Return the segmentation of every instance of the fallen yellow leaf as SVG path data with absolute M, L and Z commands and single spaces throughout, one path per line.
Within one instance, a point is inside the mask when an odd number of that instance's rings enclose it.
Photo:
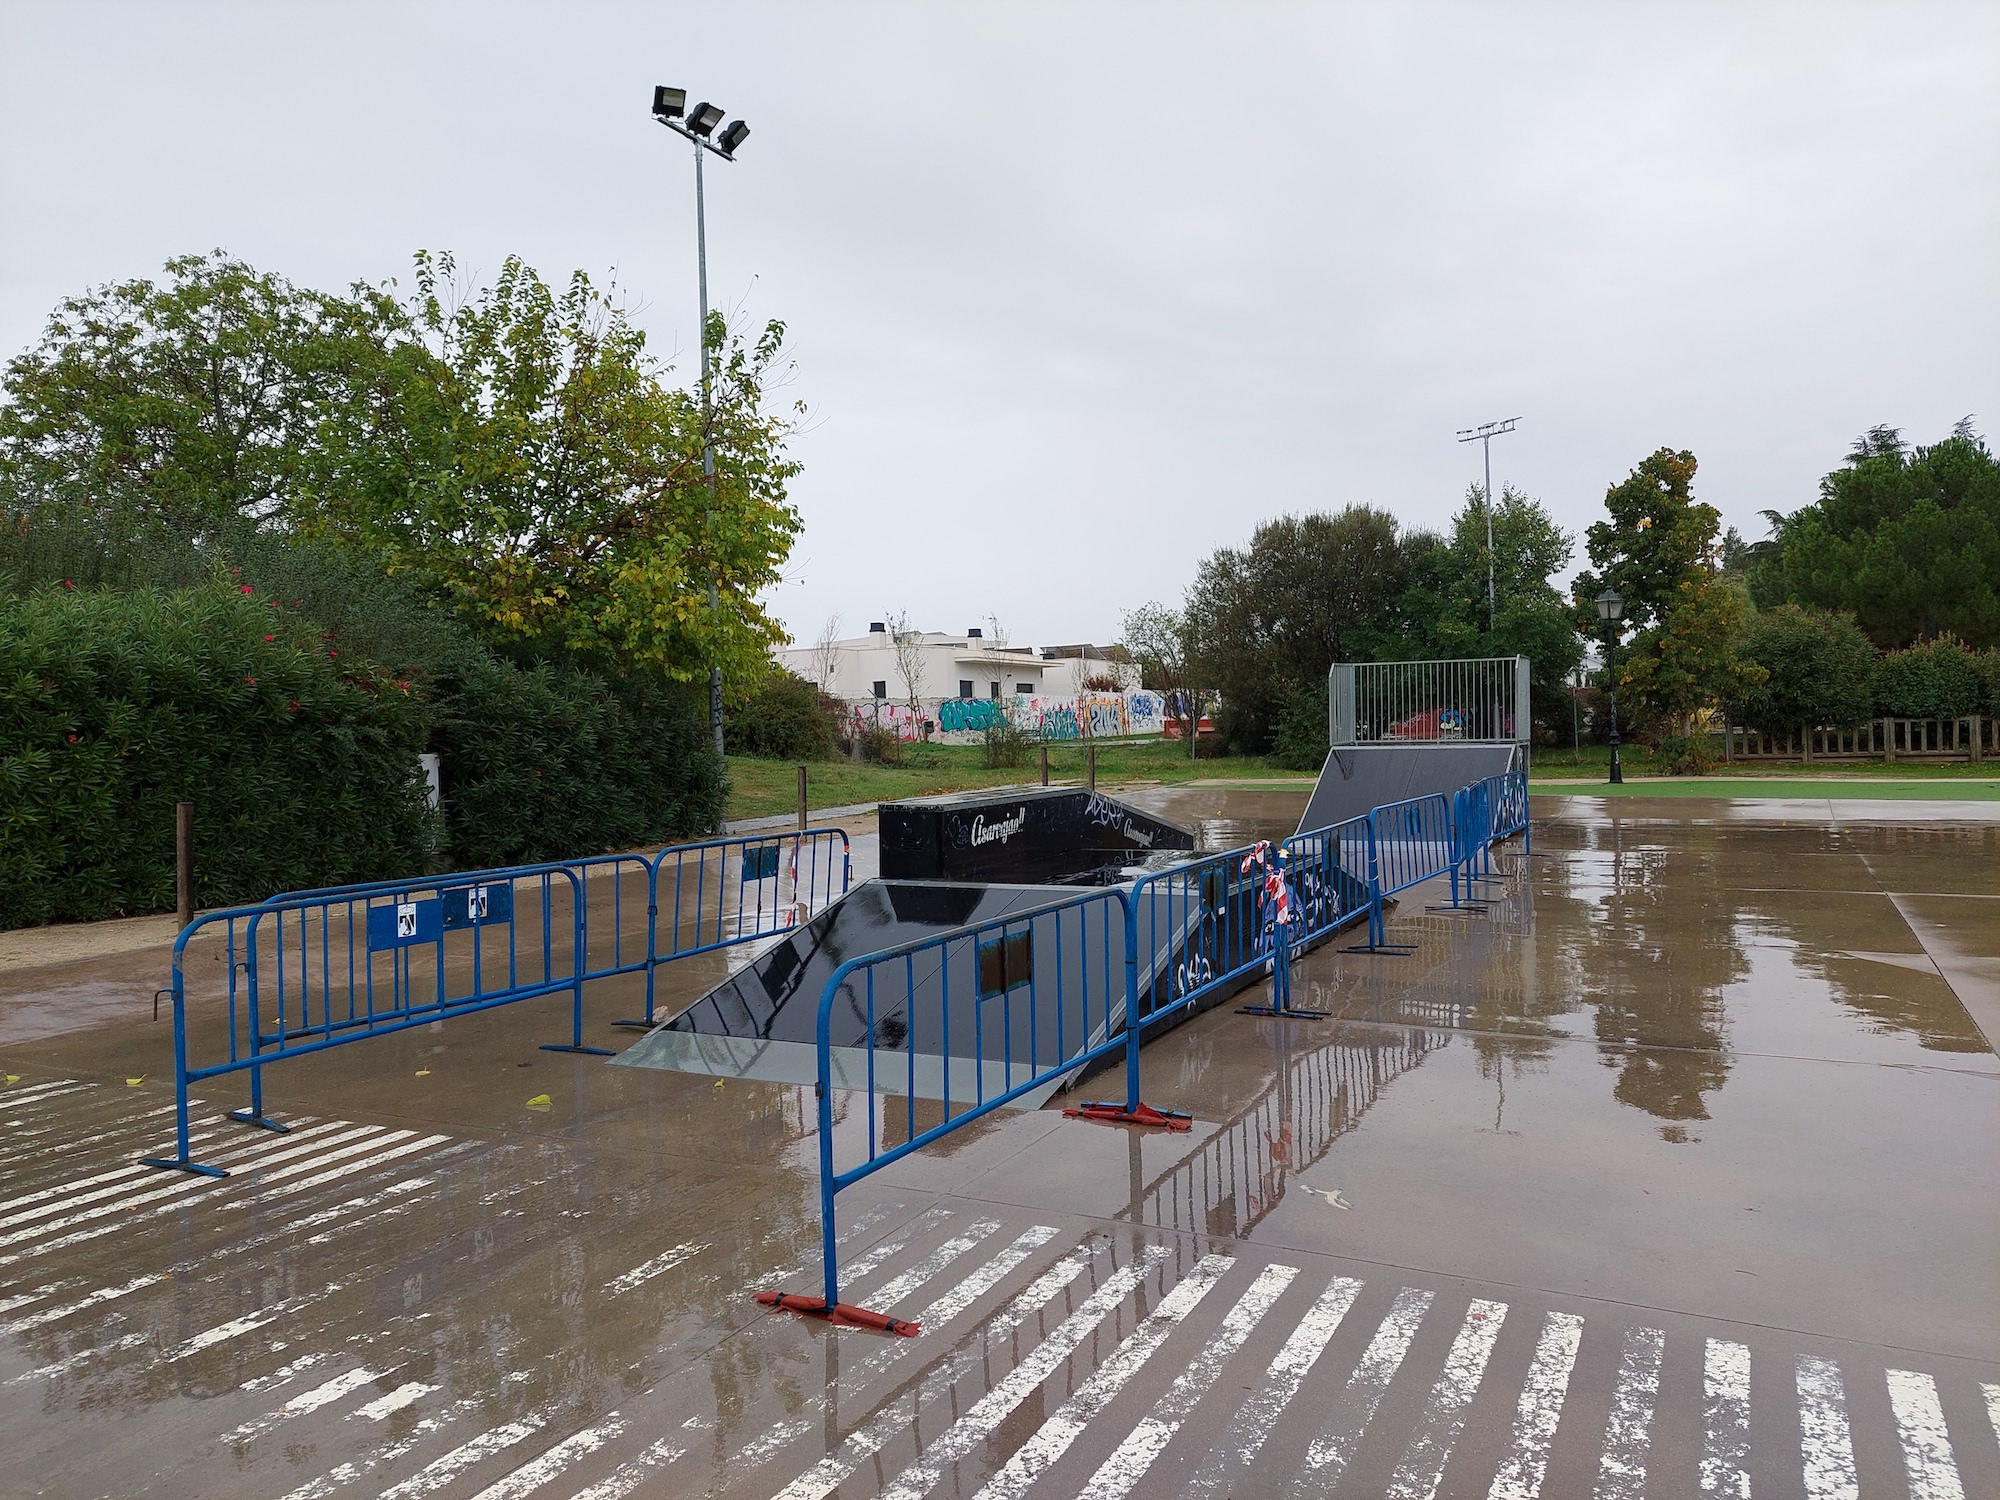
M 129 1087 L 137 1087 L 143 1084 L 145 1080 L 145 1074 L 138 1077 L 128 1077 L 126 1082 Z
M 526 1108 L 542 1111 L 549 1110 L 552 1102 L 550 1096 L 545 1093 L 531 1098 L 526 1102 Z
M 427 1069 L 416 1070 L 415 1076 L 420 1077 L 429 1076 L 431 1070 Z

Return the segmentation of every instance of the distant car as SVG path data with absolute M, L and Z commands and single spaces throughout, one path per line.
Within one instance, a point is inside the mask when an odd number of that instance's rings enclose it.
M 1469 726 L 1469 716 L 1463 711 L 1452 709 L 1424 711 L 1392 724 L 1386 738 L 1412 740 L 1442 740 L 1463 739 Z

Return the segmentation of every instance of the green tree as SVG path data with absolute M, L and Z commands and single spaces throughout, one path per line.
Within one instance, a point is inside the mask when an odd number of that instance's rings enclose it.
M 1823 478 L 1818 501 L 1780 519 L 1778 535 L 1786 594 L 1801 603 L 1851 612 L 1872 641 L 1882 648 L 1899 647 L 1949 631 L 1976 649 L 2000 644 L 2000 465 L 1967 418 L 1939 443 L 1911 450 L 1894 427 L 1878 426 L 1859 438 L 1842 467 Z
M 704 331 L 713 373 L 707 415 L 699 391 L 670 387 L 622 310 L 579 271 L 559 296 L 513 257 L 492 286 L 461 300 L 447 300 L 455 268 L 450 256 L 418 255 L 415 293 L 401 304 L 380 290 L 361 299 L 376 341 L 390 353 L 379 389 L 365 392 L 320 434 L 327 459 L 296 498 L 300 525 L 348 538 L 430 584 L 491 634 L 533 646 L 644 663 L 685 679 L 719 661 L 738 683 L 759 681 L 768 652 L 785 637 L 756 596 L 778 580 L 801 521 L 786 492 L 799 467 L 784 452 L 792 418 L 769 410 L 763 396 L 782 347 L 783 325 L 771 322 L 751 346 L 730 337 L 718 313 Z M 704 432 L 716 452 L 713 484 L 702 473 Z M 719 588 L 720 608 L 707 605 L 711 578 Z
M 135 278 L 64 299 L 49 319 L 39 345 L 10 359 L 0 380 L 0 500 L 14 513 L 68 510 L 104 526 L 134 527 L 152 520 L 190 536 L 280 516 L 314 447 L 315 428 L 345 397 L 355 371 L 376 362 L 364 334 L 357 344 L 353 308 L 217 253 L 169 260 L 163 281 Z
M 1404 610 L 1421 622 L 1421 639 L 1429 653 L 1443 658 L 1525 656 L 1530 660 L 1532 705 L 1537 722 L 1568 721 L 1568 678 L 1582 660 L 1583 650 L 1568 603 L 1550 580 L 1569 565 L 1575 543 L 1539 503 L 1505 486 L 1493 514 L 1493 569 L 1496 605 L 1489 626 L 1485 497 L 1481 486 L 1473 485 L 1441 544 L 1417 553 L 1416 584 Z
M 1142 686 L 1164 695 L 1183 726 L 1183 733 L 1191 732 L 1192 707 L 1187 624 L 1183 612 L 1151 601 L 1123 615 L 1122 644 L 1140 669 Z
M 1694 733 L 1693 718 L 1716 702 L 1736 700 L 1763 679 L 1763 668 L 1738 656 L 1737 645 L 1753 610 L 1746 589 L 1721 577 L 1720 513 L 1692 497 L 1691 484 L 1698 464 L 1691 453 L 1662 448 L 1642 461 L 1625 480 L 1606 491 L 1607 520 L 1588 527 L 1587 546 L 1594 568 L 1581 572 L 1573 585 L 1575 616 L 1579 629 L 1598 630 L 1595 599 L 1608 582 L 1625 600 L 1623 629 L 1630 635 L 1616 657 L 1622 707 L 1643 730 L 1661 738 L 1670 766 L 1699 773 L 1707 761 L 1705 738 Z
M 756 599 L 777 578 L 801 523 L 785 492 L 798 467 L 784 452 L 794 415 L 772 411 L 764 396 L 782 347 L 783 325 L 770 323 L 752 344 L 730 337 L 719 315 L 703 331 L 714 369 L 706 415 L 700 391 L 674 387 L 612 298 L 579 273 L 559 296 L 512 258 L 491 287 L 456 296 L 451 257 L 419 255 L 413 294 L 360 286 L 343 298 L 299 288 L 218 254 L 170 261 L 164 280 L 109 285 L 61 304 L 38 346 L 10 362 L 0 383 L 0 510 L 46 523 L 57 513 L 80 517 L 129 552 L 158 528 L 200 541 L 245 528 L 325 537 L 359 550 L 449 604 L 489 640 L 532 654 L 571 653 L 693 678 L 715 661 L 749 684 L 782 632 Z M 705 432 L 717 457 L 713 486 L 701 471 Z M 713 578 L 721 608 L 707 608 Z
M 1872 675 L 1872 691 L 1874 711 L 1884 716 L 1929 719 L 1948 719 L 1994 711 L 1989 680 L 1993 653 L 1975 654 L 1948 632 L 1933 640 L 1883 656 Z
M 1624 598 L 1624 630 L 1641 632 L 1659 623 L 1668 611 L 1686 602 L 1682 586 L 1692 577 L 1717 570 L 1715 551 L 1721 516 L 1713 507 L 1694 501 L 1690 488 L 1698 464 L 1692 453 L 1661 448 L 1643 460 L 1625 480 L 1608 488 L 1605 504 L 1610 519 L 1592 524 L 1586 532 L 1587 553 L 1594 567 L 1581 571 L 1573 585 L 1577 628 L 1595 637 L 1600 628 L 1593 600 L 1609 584 Z
M 1820 726 L 1847 726 L 1869 717 L 1873 706 L 1871 689 L 1877 652 L 1849 615 L 1785 605 L 1759 614 L 1747 626 L 1741 646 L 1741 656 L 1763 668 L 1768 676 L 1731 703 L 1731 719 L 1771 736 L 1798 735 Z
M 1268 749 L 1289 699 L 1302 691 L 1323 693 L 1328 668 L 1335 660 L 1367 660 L 1411 654 L 1412 625 L 1402 608 L 1417 556 L 1437 543 L 1427 533 L 1402 534 L 1393 515 L 1368 506 L 1350 506 L 1337 513 L 1278 518 L 1258 526 L 1247 549 L 1221 548 L 1203 561 L 1187 594 L 1185 611 L 1191 668 L 1197 681 L 1218 687 L 1224 696 L 1216 728 L 1237 752 L 1260 754 Z

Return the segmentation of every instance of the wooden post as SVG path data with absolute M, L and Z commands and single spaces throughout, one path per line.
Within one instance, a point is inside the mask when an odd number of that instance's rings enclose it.
M 1886 762 L 1894 762 L 1896 758 L 1896 752 L 1893 719 L 1886 718 L 1881 721 L 1884 734 L 1884 754 Z
M 1096 747 L 1092 744 L 1087 747 L 1087 782 L 1089 790 L 1093 792 L 1096 790 L 1097 778 Z
M 194 804 L 188 800 L 175 803 L 176 839 L 176 911 L 178 926 L 183 930 L 192 922 L 194 914 L 193 816 Z
M 1971 734 L 1970 749 L 1970 760 L 1976 764 L 1983 760 L 1984 716 L 1976 715 L 1970 719 Z
M 1049 785 L 1050 774 L 1049 763 L 1049 752 L 1047 744 L 1043 743 L 1040 747 L 1040 764 L 1041 784 L 1045 787 Z
M 799 831 L 804 832 L 808 826 L 808 801 L 807 768 L 803 763 L 797 766 L 797 818 Z

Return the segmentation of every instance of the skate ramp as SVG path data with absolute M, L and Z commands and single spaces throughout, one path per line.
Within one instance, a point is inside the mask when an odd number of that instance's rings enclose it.
M 1374 808 L 1440 792 L 1448 797 L 1474 782 L 1515 769 L 1521 748 L 1511 743 L 1424 742 L 1342 745 L 1329 753 L 1299 825 L 1299 832 L 1320 830 L 1370 813 Z

